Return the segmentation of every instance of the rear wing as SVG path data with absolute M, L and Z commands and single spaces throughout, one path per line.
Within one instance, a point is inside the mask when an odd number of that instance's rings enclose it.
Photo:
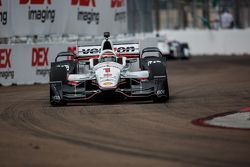
M 114 51 L 118 57 L 136 58 L 138 58 L 140 54 L 139 45 L 139 43 L 113 43 Z M 101 53 L 101 46 L 99 45 L 86 45 L 84 46 L 80 46 L 76 47 L 78 48 L 78 58 L 83 59 L 98 58 L 100 53 Z

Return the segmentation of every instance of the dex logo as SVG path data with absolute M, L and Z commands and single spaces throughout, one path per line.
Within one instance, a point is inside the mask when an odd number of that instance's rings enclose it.
M 5 68 L 9 67 L 9 68 L 11 67 L 11 63 L 10 59 L 11 55 L 11 49 L 0 49 L 0 68 Z
M 32 66 L 35 67 L 48 66 L 48 54 L 49 48 L 33 48 L 32 51 Z
M 92 4 L 93 7 L 97 7 L 96 6 L 95 0 L 71 0 L 71 5 L 75 5 L 86 6 L 91 6 Z
M 52 23 L 54 22 L 56 13 L 56 10 L 54 9 L 49 8 L 49 4 L 50 6 L 52 2 L 52 0 L 19 0 L 20 5 L 24 6 L 25 5 L 29 5 L 28 12 L 27 17 L 28 15 L 28 20 L 35 21 L 42 21 L 40 22 L 45 23 L 46 21 L 50 21 Z M 40 6 L 45 7 L 42 10 L 40 7 Z M 48 4 L 48 6 L 46 6 L 46 8 L 44 4 Z M 39 5 L 39 8 L 36 7 Z
M 29 4 L 35 4 L 36 5 L 41 4 L 45 4 L 46 1 L 47 1 L 48 4 L 51 4 L 51 0 L 19 0 L 21 1 L 19 1 L 21 5 L 27 4 L 31 3 Z
M 111 8 L 115 8 L 124 6 L 124 0 L 111 0 Z

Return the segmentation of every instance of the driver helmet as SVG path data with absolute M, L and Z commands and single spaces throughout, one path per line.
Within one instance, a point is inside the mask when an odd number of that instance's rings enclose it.
M 103 54 L 100 60 L 100 62 L 117 62 L 116 57 L 114 54 L 110 53 L 107 53 Z

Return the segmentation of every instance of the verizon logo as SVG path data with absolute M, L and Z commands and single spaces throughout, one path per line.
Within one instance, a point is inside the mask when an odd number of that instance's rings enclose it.
M 2 25 L 6 25 L 7 23 L 7 17 L 8 19 L 7 15 L 8 17 L 7 11 L 2 11 L 1 9 L 0 14 L 0 21 Z M 2 6 L 2 1 L 0 0 L 0 6 Z
M 118 53 L 134 52 L 135 51 L 135 47 L 133 46 L 129 46 L 127 47 L 122 47 L 114 48 L 114 51 Z M 81 50 L 83 54 L 97 54 L 101 53 L 101 48 L 92 48 L 84 49 L 84 48 Z
M 20 5 L 30 5 L 28 11 L 28 20 L 32 20 L 41 21 L 43 23 L 47 22 L 45 21 L 50 21 L 52 23 L 54 22 L 55 18 L 56 11 L 53 9 L 51 9 L 47 6 L 45 7 L 44 4 L 45 5 L 50 5 L 52 4 L 52 0 L 21 0 L 19 1 Z M 36 9 L 34 8 L 38 5 L 44 6 L 44 9 Z

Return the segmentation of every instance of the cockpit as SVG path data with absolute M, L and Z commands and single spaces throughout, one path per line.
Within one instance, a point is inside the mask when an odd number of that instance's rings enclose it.
M 100 53 L 99 58 L 99 63 L 108 62 L 117 62 L 117 57 L 114 51 L 112 50 L 104 50 Z
M 117 62 L 117 58 L 115 56 L 109 55 L 108 56 L 104 55 L 99 59 L 99 63 L 108 62 Z

